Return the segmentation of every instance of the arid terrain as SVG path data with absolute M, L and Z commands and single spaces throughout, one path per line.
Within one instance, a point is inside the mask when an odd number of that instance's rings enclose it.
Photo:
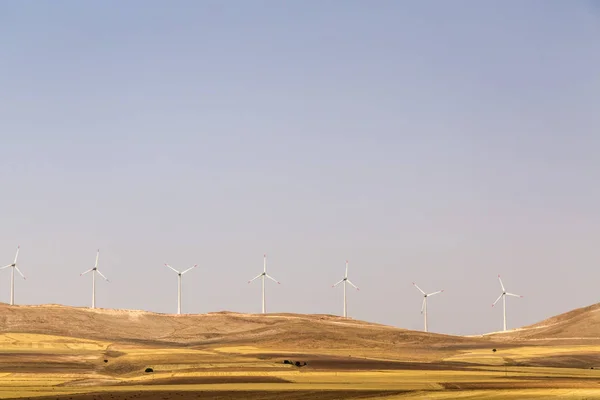
M 411 331 L 333 316 L 284 314 L 253 315 L 223 312 L 200 315 L 168 315 L 137 311 L 76 308 L 54 305 L 32 306 L 10 306 L 0 303 L 0 398 L 28 398 L 78 400 L 108 399 L 489 399 L 600 398 L 600 304 L 583 308 L 510 332 L 468 337 L 451 336 Z

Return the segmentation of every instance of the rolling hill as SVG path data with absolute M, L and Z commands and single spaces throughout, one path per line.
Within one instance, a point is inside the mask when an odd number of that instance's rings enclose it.
M 395 349 L 399 346 L 433 346 L 437 347 L 481 345 L 490 341 L 577 340 L 587 341 L 600 340 L 600 303 L 570 311 L 531 325 L 506 332 L 498 332 L 480 336 L 463 337 L 407 330 L 379 324 L 327 315 L 283 314 L 246 314 L 222 311 L 205 314 L 164 314 L 135 310 L 91 309 L 57 305 L 15 306 L 0 303 L 0 333 L 31 333 L 110 341 L 194 346 L 226 344 L 231 345 L 258 344 L 277 347 L 320 348 L 346 348 L 351 347 Z
M 532 325 L 513 330 L 503 333 L 495 333 L 487 336 L 495 340 L 514 340 L 518 341 L 522 340 L 535 341 L 579 341 L 583 343 L 600 342 L 600 303 L 573 310 L 547 319 Z
M 57 305 L 15 306 L 0 304 L 0 333 L 31 333 L 120 342 L 130 342 L 147 344 L 199 346 L 208 345 L 254 345 L 259 344 L 263 347 L 314 349 L 328 348 L 333 349 L 359 348 L 365 351 L 376 349 L 383 351 L 396 351 L 401 346 L 434 346 L 438 347 L 467 345 L 479 343 L 483 340 L 411 331 L 378 324 L 326 315 L 276 314 L 244 314 L 225 312 L 191 315 L 162 314 L 143 311 L 78 308 Z
M 561 393 L 576 394 L 581 398 L 599 398 L 600 343 L 588 343 L 598 336 L 597 305 L 575 310 L 518 330 L 475 337 L 453 336 L 419 332 L 328 315 L 212 313 L 197 315 L 174 315 L 132 310 L 89 309 L 56 305 L 12 306 L 0 303 L 0 399 L 46 397 L 50 399 L 110 399 L 223 398 L 320 399 L 351 398 L 391 399 L 400 396 L 429 396 L 441 399 L 458 398 L 458 393 L 473 399 L 485 392 L 488 398 L 548 398 Z

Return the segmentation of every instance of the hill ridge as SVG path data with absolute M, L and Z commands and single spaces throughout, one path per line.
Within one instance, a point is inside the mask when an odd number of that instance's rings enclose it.
M 107 314 L 123 314 L 150 315 L 174 318 L 195 317 L 222 316 L 258 318 L 319 318 L 335 320 L 347 323 L 357 323 L 387 327 L 395 329 L 404 329 L 371 321 L 355 319 L 351 317 L 345 318 L 337 315 L 329 314 L 280 313 L 268 313 L 264 314 L 258 313 L 247 313 L 225 310 L 206 312 L 208 313 L 185 313 L 181 314 L 169 313 L 165 313 L 147 310 L 135 309 L 104 308 L 100 307 L 93 308 L 82 306 L 72 306 L 53 303 L 30 305 L 10 305 L 7 303 L 0 302 L 0 309 L 3 307 L 9 307 L 13 309 L 33 309 L 37 308 L 46 309 L 53 308 L 67 310 L 77 310 L 85 312 Z
M 495 339 L 524 340 L 563 340 L 586 339 L 591 340 L 600 339 L 600 303 L 590 305 L 574 309 L 548 318 L 536 323 L 519 328 L 510 331 L 486 334 Z
M 316 349 L 322 347 L 345 349 L 352 346 L 393 348 L 403 344 L 430 345 L 444 345 L 465 344 L 480 340 L 456 336 L 412 331 L 385 325 L 323 314 L 248 314 L 223 311 L 201 314 L 164 314 L 147 311 L 135 310 L 94 309 L 59 305 L 11 306 L 0 303 L 0 333 L 30 333 L 109 341 L 191 346 L 238 345 L 253 345 L 283 347 L 293 344 L 294 348 Z

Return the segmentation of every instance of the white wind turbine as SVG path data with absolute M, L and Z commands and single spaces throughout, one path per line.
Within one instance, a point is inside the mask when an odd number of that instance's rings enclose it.
M 444 290 L 440 290 L 429 294 L 425 293 L 417 284 L 413 282 L 413 285 L 424 295 L 421 312 L 424 316 L 424 332 L 428 332 L 427 321 L 427 298 L 432 296 L 436 294 L 442 293 Z
M 177 314 L 181 314 L 181 297 L 182 279 L 182 275 L 197 267 L 197 264 L 196 264 L 182 272 L 178 271 L 173 268 L 168 264 L 165 263 L 164 265 L 172 270 L 178 274 L 178 301 Z
M 337 286 L 341 283 L 343 283 L 343 317 L 346 318 L 347 316 L 347 303 L 346 288 L 346 284 L 349 284 L 357 290 L 359 290 L 359 288 L 351 282 L 348 278 L 348 262 L 346 259 L 346 265 L 345 274 L 344 278 L 333 285 L 332 284 L 332 288 Z
M 269 275 L 267 274 L 266 267 L 266 254 L 264 254 L 263 272 L 255 277 L 249 281 L 247 282 L 250 283 L 259 278 L 261 278 L 262 282 L 262 313 L 265 314 L 266 312 L 265 291 L 265 278 L 267 278 L 277 283 L 277 285 L 281 283 Z
M 98 269 L 99 250 L 98 250 L 94 267 L 80 274 L 80 276 L 82 276 L 88 273 L 92 272 L 92 307 L 90 308 L 94 309 L 95 307 L 95 274 L 97 273 L 108 282 L 110 282 Z
M 506 295 L 510 296 L 522 298 L 523 296 L 511 293 L 506 292 L 505 288 L 499 275 L 498 274 L 498 278 L 502 289 L 502 293 L 496 300 L 492 305 L 493 308 L 497 302 L 502 298 L 503 302 L 503 330 L 505 331 L 507 330 L 506 317 Z
M 22 279 L 26 279 L 24 275 L 22 273 L 17 266 L 17 260 L 20 248 L 20 246 L 18 246 L 15 257 L 13 263 L 8 265 L 1 268 L 0 269 L 5 269 L 11 267 L 12 267 L 11 272 L 11 282 L 10 301 L 10 305 L 14 305 L 14 274 L 15 270 L 24 278 Z

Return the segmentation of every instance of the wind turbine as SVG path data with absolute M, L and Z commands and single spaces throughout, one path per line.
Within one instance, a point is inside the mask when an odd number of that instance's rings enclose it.
M 507 330 L 506 317 L 506 295 L 516 297 L 523 298 L 523 296 L 511 293 L 506 292 L 505 288 L 500 277 L 498 274 L 498 278 L 502 289 L 502 293 L 496 300 L 492 305 L 493 308 L 497 302 L 502 298 L 503 302 L 503 330 L 505 331 Z
M 349 284 L 357 290 L 359 290 L 359 288 L 351 282 L 348 278 L 348 262 L 346 259 L 346 265 L 345 274 L 344 278 L 333 285 L 332 284 L 332 288 L 337 286 L 341 283 L 343 283 L 343 317 L 346 318 L 347 316 L 347 303 L 346 288 L 346 284 Z
M 12 267 L 11 272 L 11 282 L 10 301 L 10 305 L 14 305 L 14 274 L 15 270 L 24 278 L 22 279 L 26 279 L 24 275 L 22 273 L 17 266 L 17 260 L 20 248 L 20 246 L 18 246 L 15 257 L 13 263 L 8 265 L 1 268 L 0 269 L 5 269 L 11 267 Z
M 80 276 L 82 276 L 90 272 L 92 272 L 92 307 L 90 308 L 94 309 L 95 307 L 95 274 L 97 273 L 108 282 L 110 282 L 98 269 L 99 250 L 98 250 L 94 267 L 80 274 Z
M 177 314 L 181 314 L 181 297 L 182 279 L 182 275 L 197 267 L 197 264 L 196 264 L 182 272 L 178 271 L 173 268 L 168 264 L 165 263 L 164 265 L 172 270 L 178 274 L 178 303 Z
M 264 265 L 263 272 L 255 277 L 249 281 L 247 282 L 250 283 L 259 278 L 261 278 L 262 282 L 262 313 L 265 314 L 266 312 L 265 291 L 265 278 L 267 278 L 277 283 L 277 285 L 281 283 L 269 275 L 267 274 L 266 267 L 266 254 L 264 254 Z
M 421 312 L 424 316 L 424 332 L 428 332 L 427 321 L 427 298 L 429 297 L 443 292 L 444 290 L 437 291 L 429 294 L 425 293 L 417 284 L 413 282 L 413 285 L 424 295 Z

